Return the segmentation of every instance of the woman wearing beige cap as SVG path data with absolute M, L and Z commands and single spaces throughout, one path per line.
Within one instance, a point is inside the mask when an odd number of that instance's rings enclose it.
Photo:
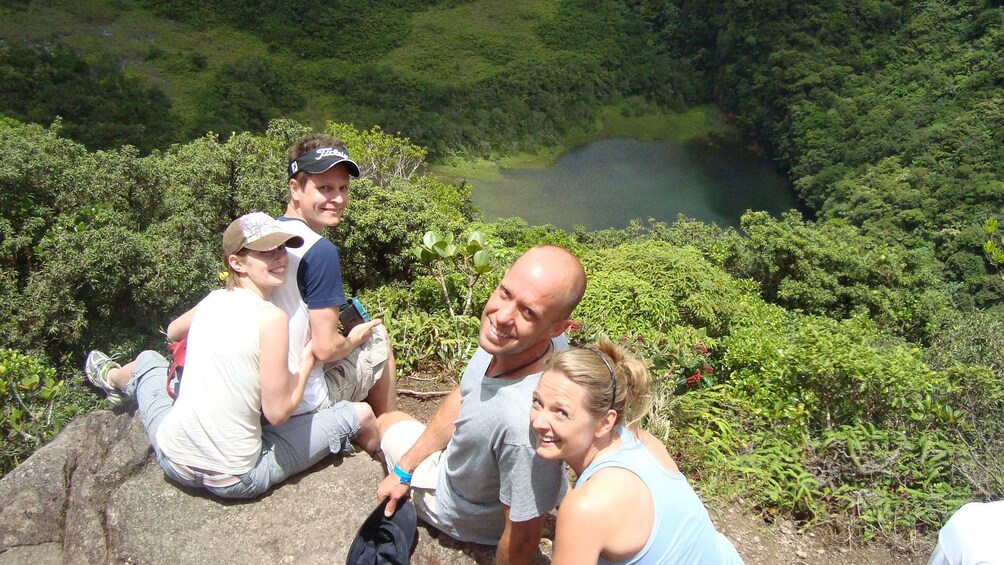
M 314 413 L 292 416 L 302 397 L 305 383 L 314 362 L 308 343 L 303 349 L 299 371 L 291 375 L 288 369 L 288 319 L 285 313 L 267 300 L 272 290 L 285 282 L 287 266 L 286 248 L 302 245 L 301 237 L 284 232 L 278 223 L 264 213 L 250 213 L 232 222 L 223 236 L 224 263 L 229 273 L 227 287 L 213 292 L 168 326 L 168 339 L 188 338 L 182 391 L 174 401 L 165 386 L 169 362 L 157 352 L 145 351 L 124 367 L 97 350 L 89 353 L 84 373 L 116 406 L 133 397 L 159 464 L 168 478 L 183 486 L 204 488 L 219 497 L 250 498 L 323 459 L 328 453 L 352 452 L 351 441 L 370 452 L 378 449 L 373 412 L 367 404 L 342 402 Z M 263 427 L 262 415 L 272 425 Z

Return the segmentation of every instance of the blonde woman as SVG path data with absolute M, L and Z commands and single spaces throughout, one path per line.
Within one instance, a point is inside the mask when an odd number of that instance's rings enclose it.
M 577 485 L 560 504 L 552 563 L 558 565 L 593 563 L 629 563 L 633 564 L 694 563 L 723 564 L 743 563 L 732 544 L 714 528 L 705 508 L 660 441 L 638 427 L 638 423 L 650 407 L 648 370 L 642 362 L 611 342 L 602 338 L 594 348 L 577 348 L 556 353 L 551 358 L 535 390 L 530 418 L 537 443 L 536 453 L 544 459 L 563 459 L 578 475 Z
M 286 281 L 287 259 L 285 248 L 302 245 L 302 238 L 284 231 L 276 221 L 264 213 L 250 213 L 232 222 L 223 236 L 224 263 L 229 273 L 227 288 L 214 291 L 168 326 L 168 337 L 174 341 L 187 336 L 188 344 L 182 390 L 175 402 L 164 387 L 169 363 L 157 352 L 145 351 L 124 367 L 103 353 L 93 350 L 88 356 L 84 373 L 115 404 L 134 398 L 159 466 L 170 480 L 183 486 L 203 488 L 220 497 L 243 498 L 261 495 L 273 485 L 312 466 L 330 453 L 352 452 L 352 440 L 370 453 L 378 448 L 373 412 L 367 404 L 343 402 L 313 413 L 294 416 L 314 361 L 309 345 L 298 344 L 302 351 L 299 371 L 292 375 L 287 366 L 288 319 L 285 313 L 267 300 L 271 292 Z M 263 427 L 262 415 L 272 424 Z

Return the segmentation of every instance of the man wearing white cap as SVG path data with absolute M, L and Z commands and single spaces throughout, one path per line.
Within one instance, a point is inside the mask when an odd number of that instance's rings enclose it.
M 315 134 L 302 139 L 288 151 L 288 199 L 285 214 L 278 218 L 284 229 L 303 238 L 304 246 L 289 251 L 289 276 L 285 284 L 272 293 L 271 301 L 286 312 L 290 321 L 290 367 L 295 368 L 297 361 L 293 353 L 298 344 L 312 343 L 312 352 L 318 362 L 313 369 L 297 414 L 328 407 L 341 400 L 367 402 L 378 416 L 396 408 L 396 372 L 393 354 L 387 334 L 379 319 L 357 325 L 344 335 L 339 329 L 339 311 L 348 305 L 342 280 L 338 247 L 322 236 L 324 228 L 337 226 L 349 201 L 349 178 L 359 176 L 359 167 L 350 157 L 340 141 L 330 136 Z

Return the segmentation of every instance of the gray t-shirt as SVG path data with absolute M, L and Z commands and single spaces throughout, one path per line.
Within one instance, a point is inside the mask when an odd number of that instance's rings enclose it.
M 462 398 L 455 431 L 445 450 L 436 492 L 438 516 L 447 532 L 457 539 L 496 546 L 504 530 L 505 520 L 502 505 L 508 505 L 512 522 L 522 522 L 544 515 L 557 505 L 566 492 L 567 484 L 563 462 L 543 460 L 535 455 L 535 443 L 529 421 L 533 393 L 541 374 L 537 373 L 518 379 L 486 378 L 485 374 L 492 357 L 479 347 L 466 367 L 460 386 Z M 569 346 L 563 335 L 553 340 L 555 350 L 565 349 Z

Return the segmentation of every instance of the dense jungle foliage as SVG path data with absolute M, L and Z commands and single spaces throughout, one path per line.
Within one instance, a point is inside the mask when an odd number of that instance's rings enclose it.
M 956 284 L 951 297 L 962 308 L 999 306 L 1002 292 L 1001 279 L 986 270 L 980 247 L 983 237 L 979 227 L 986 218 L 1000 215 L 1004 183 L 1004 12 L 998 2 L 895 2 L 881 1 L 814 3 L 766 2 L 679 2 L 668 12 L 666 2 L 639 2 L 639 6 L 677 54 L 694 53 L 695 45 L 705 46 L 692 61 L 712 85 L 710 95 L 733 113 L 745 135 L 757 142 L 787 171 L 801 199 L 824 221 L 849 224 L 878 240 L 900 242 L 913 249 L 932 248 Z
M 130 144 L 145 152 L 179 141 L 178 121 L 171 111 L 171 103 L 161 90 L 142 84 L 139 80 L 125 77 L 114 60 L 104 56 L 94 64 L 89 64 L 68 48 L 59 45 L 34 48 L 23 45 L 14 45 L 0 52 L 0 112 L 21 121 L 48 124 L 58 119 L 61 123 L 63 135 L 94 148 L 112 148 Z
M 0 446 L 0 472 L 7 472 L 76 414 L 101 406 L 97 395 L 83 386 L 80 365 L 91 347 L 131 355 L 144 347 L 163 347 L 161 327 L 219 283 L 218 238 L 228 221 L 251 208 L 277 214 L 284 204 L 282 154 L 307 129 L 326 129 L 344 138 L 366 169 L 341 228 L 329 234 L 341 247 L 348 284 L 393 331 L 401 371 L 435 371 L 454 378 L 473 347 L 478 319 L 457 313 L 470 289 L 477 312 L 505 264 L 530 245 L 548 241 L 572 248 L 586 264 L 590 280 L 575 339 L 588 340 L 598 331 L 629 342 L 652 365 L 659 396 L 648 426 L 665 440 L 704 493 L 740 494 L 768 516 L 789 515 L 865 538 L 878 535 L 901 540 L 936 527 L 966 500 L 1004 497 L 1004 280 L 985 255 L 983 221 L 1004 211 L 1004 9 L 990 1 L 870 1 L 821 3 L 654 0 L 612 2 L 538 1 L 318 2 L 93 0 L 106 10 L 93 26 L 166 18 L 174 30 L 111 63 L 95 46 L 66 48 L 45 38 L 0 49 L 0 111 L 13 118 L 0 120 Z M 593 128 L 602 107 L 639 115 L 711 100 L 730 112 L 743 135 L 782 165 L 817 221 L 748 212 L 739 232 L 688 220 L 633 225 L 626 229 L 568 233 L 515 220 L 485 224 L 471 204 L 469 190 L 414 173 L 414 163 L 455 154 L 489 156 L 560 143 L 565 136 Z M 469 287 L 462 264 L 442 263 L 442 280 L 410 252 L 430 229 L 464 238 L 474 229 L 484 234 L 496 269 Z M 0 7 L 4 20 L 13 22 L 42 4 L 27 0 Z

